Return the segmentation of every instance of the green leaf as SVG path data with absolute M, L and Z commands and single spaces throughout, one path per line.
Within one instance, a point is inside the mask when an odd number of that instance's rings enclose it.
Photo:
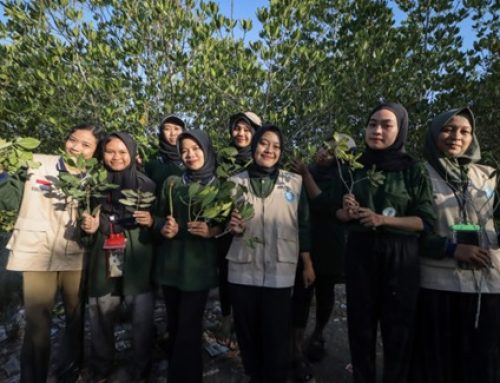
M 200 190 L 201 186 L 199 183 L 195 182 L 194 182 L 189 185 L 188 192 L 189 197 L 191 198 L 195 197 L 195 196 L 198 192 Z
M 125 196 L 130 198 L 134 198 L 138 197 L 138 193 L 135 191 L 131 189 L 126 189 L 121 191 L 121 193 Z
M 40 145 L 40 141 L 34 138 L 30 137 L 25 137 L 21 138 L 18 138 L 15 143 L 22 148 L 30 151 L 35 149 Z
M 124 205 L 129 206 L 136 206 L 136 202 L 135 201 L 131 201 L 127 199 L 119 199 L 119 202 Z

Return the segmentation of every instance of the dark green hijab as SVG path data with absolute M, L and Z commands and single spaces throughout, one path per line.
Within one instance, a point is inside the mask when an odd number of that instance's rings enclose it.
M 466 183 L 469 164 L 478 162 L 481 158 L 480 147 L 475 132 L 475 126 L 474 115 L 468 107 L 449 110 L 436 116 L 432 121 L 427 132 L 424 148 L 424 157 L 449 185 L 456 189 L 461 189 Z M 449 157 L 439 150 L 437 146 L 437 140 L 442 128 L 456 115 L 462 115 L 467 116 L 472 128 L 472 141 L 470 145 L 462 155 L 455 157 Z

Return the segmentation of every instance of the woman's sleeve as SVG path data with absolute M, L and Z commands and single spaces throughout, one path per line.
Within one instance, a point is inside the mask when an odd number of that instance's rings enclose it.
M 424 230 L 421 234 L 419 241 L 420 249 L 420 255 L 430 258 L 441 259 L 449 256 L 453 257 L 454 250 L 447 238 L 436 234 L 434 230 L 434 225 L 436 221 L 436 217 L 435 208 L 433 204 L 433 199 L 432 182 L 425 167 L 422 163 L 418 163 L 414 168 L 412 173 L 413 199 L 408 211 L 408 215 L 412 215 L 420 217 L 423 221 L 424 225 Z
M 447 257 L 453 257 L 454 250 L 456 246 L 450 243 L 446 237 L 442 237 L 431 231 L 426 231 L 421 234 L 419 241 L 420 251 L 420 255 L 425 257 L 437 259 L 441 259 Z
M 424 231 L 429 232 L 433 230 L 436 219 L 433 203 L 433 196 L 431 180 L 423 164 L 419 163 L 414 166 L 411 172 L 410 184 L 409 186 L 412 190 L 409 191 L 412 197 L 406 214 L 408 216 L 416 216 L 421 218 L 424 224 Z
M 309 206 L 307 196 L 304 187 L 302 187 L 299 199 L 298 210 L 299 239 L 300 252 L 309 252 L 311 247 L 310 232 L 311 227 L 310 222 L 310 217 Z
M 168 200 L 169 196 L 168 191 L 168 179 L 163 182 L 160 189 L 157 190 L 155 203 L 154 203 L 152 211 L 153 220 L 154 220 L 152 228 L 153 232 L 160 237 L 161 228 L 165 225 L 166 217 L 168 211 L 167 207 L 169 202 Z

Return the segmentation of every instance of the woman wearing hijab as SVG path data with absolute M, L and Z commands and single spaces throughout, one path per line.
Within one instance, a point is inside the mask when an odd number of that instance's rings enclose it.
M 365 133 L 365 150 L 360 160 L 364 167 L 353 172 L 354 183 L 351 193 L 341 187 L 333 188 L 333 199 L 325 192 L 315 202 L 333 206 L 339 220 L 348 224 L 345 258 L 346 262 L 346 281 L 348 328 L 354 382 L 376 382 L 375 370 L 377 327 L 380 322 L 384 353 L 384 383 L 407 383 L 419 283 L 418 237 L 421 232 L 433 227 L 434 217 L 430 184 L 423 165 L 418 163 L 404 151 L 408 128 L 408 117 L 405 107 L 396 103 L 382 103 L 370 113 Z M 373 167 L 385 177 L 383 183 L 376 186 L 369 183 L 369 172 Z
M 159 145 L 157 158 L 145 164 L 145 172 L 156 184 L 159 191 L 165 180 L 171 175 L 182 175 L 183 167 L 177 148 L 177 138 L 185 129 L 185 123 L 181 118 L 174 114 L 170 114 L 162 119 L 158 127 L 158 137 Z
M 481 158 L 480 149 L 475 133 L 474 115 L 469 108 L 458 108 L 440 114 L 433 119 L 426 137 L 424 153 L 434 193 L 433 206 L 437 215 L 435 234 L 424 237 L 421 261 L 421 289 L 419 301 L 415 363 L 414 382 L 457 383 L 492 383 L 500 381 L 500 251 L 494 223 L 494 214 L 498 217 L 500 213 L 495 204 L 498 181 L 493 168 L 478 164 Z
M 190 216 L 191 210 L 187 204 L 189 187 L 194 183 L 205 185 L 211 185 L 218 182 L 215 176 L 215 155 L 209 138 L 202 130 L 191 130 L 181 134 L 178 139 L 178 150 L 185 169 L 179 180 L 169 177 L 161 192 L 156 214 L 159 218 L 155 219 L 155 230 L 162 238 L 157 247 L 154 276 L 155 282 L 162 287 L 167 308 L 168 346 L 169 363 L 168 374 L 168 382 L 202 382 L 202 362 L 201 347 L 203 314 L 210 289 L 217 286 L 217 257 L 214 236 L 221 231 L 220 226 L 212 226 L 209 222 L 193 221 Z M 174 211 L 170 211 L 170 203 Z
M 236 156 L 236 163 L 242 167 L 246 167 L 252 162 L 251 151 L 251 144 L 252 138 L 255 133 L 262 125 L 261 118 L 252 112 L 249 111 L 237 113 L 231 116 L 229 126 L 231 141 L 231 145 L 237 149 L 238 153 Z
M 316 300 L 316 307 L 315 326 L 305 353 L 310 361 L 317 362 L 325 356 L 325 339 L 323 335 L 324 330 L 329 321 L 334 305 L 336 284 L 345 283 L 344 262 L 344 251 L 345 233 L 335 216 L 330 213 L 328 209 L 319 208 L 312 203 L 310 211 L 311 215 L 311 256 L 316 276 L 315 282 L 309 288 L 305 288 L 301 277 L 303 269 L 303 265 L 299 258 L 292 300 L 293 304 L 292 314 L 293 322 L 292 348 L 293 356 L 293 372 L 295 380 L 305 382 L 311 380 L 313 376 L 312 370 L 304 355 L 304 334 L 307 323 L 312 298 L 314 293 Z M 321 146 L 316 153 L 314 163 L 309 166 L 298 160 L 293 161 L 292 169 L 303 177 L 303 182 L 310 199 L 315 197 L 313 188 L 324 191 L 328 190 L 338 179 L 341 164 L 329 150 L 328 146 L 335 143 L 330 142 L 325 146 Z M 339 133 L 345 140 L 350 151 L 355 150 L 355 141 L 347 135 Z
M 234 164 L 228 163 L 228 168 L 234 174 L 241 172 L 252 162 L 251 151 L 251 141 L 255 131 L 261 127 L 261 119 L 255 113 L 247 111 L 238 113 L 231 116 L 229 121 L 230 145 L 237 149 L 237 153 Z M 235 346 L 232 340 L 232 332 L 231 307 L 227 277 L 228 264 L 225 258 L 230 246 L 232 239 L 231 235 L 226 235 L 221 237 L 217 241 L 217 248 L 219 263 L 219 295 L 222 317 L 221 324 L 217 334 L 217 337 L 221 343 L 229 347 Z M 222 166 L 229 161 L 223 157 L 221 160 Z
M 84 306 L 81 289 L 85 249 L 80 240 L 80 233 L 77 222 L 79 214 L 77 204 L 69 202 L 64 195 L 53 189 L 53 180 L 68 173 L 77 175 L 79 170 L 67 165 L 62 156 L 35 154 L 33 160 L 41 165 L 36 168 L 29 167 L 26 171 L 12 176 L 0 171 L 0 208 L 18 210 L 18 215 L 12 234 L 6 247 L 9 251 L 7 270 L 22 272 L 23 282 L 23 298 L 25 317 L 25 333 L 20 356 L 21 382 L 46 382 L 48 377 L 51 345 L 50 330 L 52 311 L 58 291 L 62 294 L 64 306 L 65 327 L 57 360 L 56 378 L 61 381 L 72 382 L 77 380 L 83 357 L 83 332 L 82 313 Z M 102 132 L 99 126 L 87 122 L 71 128 L 68 132 L 63 146 L 67 155 L 75 157 L 80 156 L 89 161 L 95 154 Z
M 119 186 L 107 193 L 101 202 L 100 214 L 96 217 L 86 216 L 82 223 L 82 229 L 88 234 L 97 232 L 96 240 L 91 251 L 89 271 L 89 305 L 91 336 L 90 366 L 97 380 L 108 378 L 112 374 L 114 353 L 114 328 L 121 304 L 124 300 L 131 308 L 132 313 L 133 343 L 133 357 L 129 366 L 130 379 L 145 380 L 150 372 L 153 329 L 153 297 L 150 276 L 153 258 L 150 228 L 154 222 L 149 211 L 140 211 L 130 212 L 118 201 L 123 198 L 122 190 L 130 190 L 146 192 L 155 192 L 155 183 L 138 170 L 136 162 L 137 146 L 130 134 L 117 132 L 107 136 L 102 143 L 102 160 L 108 172 L 108 183 Z M 126 238 L 124 263 L 117 266 L 123 271 L 121 276 L 111 274 L 110 256 L 103 246 L 110 241 L 112 233 L 119 233 Z
M 236 209 L 231 215 L 230 227 L 234 237 L 227 256 L 229 262 L 228 276 L 236 333 L 246 374 L 250 376 L 252 382 L 286 382 L 288 373 L 289 345 L 289 336 L 291 316 L 291 296 L 299 253 L 304 263 L 303 283 L 308 287 L 315 279 L 309 254 L 309 215 L 306 195 L 302 190 L 302 181 L 299 175 L 280 170 L 280 162 L 284 145 L 282 133 L 276 126 L 269 125 L 261 128 L 254 135 L 251 148 L 253 161 L 247 170 L 229 179 L 234 182 L 246 187 L 245 200 L 253 205 L 256 214 L 250 219 L 244 222 Z

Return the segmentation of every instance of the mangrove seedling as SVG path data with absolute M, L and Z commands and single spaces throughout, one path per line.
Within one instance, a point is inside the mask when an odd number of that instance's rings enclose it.
M 37 168 L 40 164 L 33 160 L 33 155 L 32 151 L 40 145 L 40 141 L 34 138 L 28 137 L 22 137 L 10 142 L 0 138 L 0 170 L 5 170 L 12 175 L 22 168 Z
M 100 205 L 96 206 L 91 213 L 90 209 L 92 198 L 100 198 L 104 196 L 104 192 L 119 186 L 107 182 L 107 170 L 100 164 L 96 158 L 86 159 L 81 155 L 75 158 L 65 154 L 63 157 L 66 164 L 76 170 L 75 175 L 68 172 L 61 172 L 58 178 L 53 181 L 55 188 L 63 193 L 65 196 L 73 201 L 77 201 L 82 210 L 90 214 L 94 215 L 99 211 Z
M 362 153 L 356 153 L 352 151 L 348 144 L 349 140 L 348 136 L 335 132 L 331 141 L 325 143 L 325 145 L 328 149 L 329 153 L 336 157 L 339 162 L 345 165 L 348 179 L 346 177 L 341 166 L 337 167 L 340 179 L 349 193 L 352 193 L 355 184 L 365 180 L 368 180 L 373 187 L 377 187 L 384 182 L 385 177 L 381 171 L 377 171 L 374 164 L 367 172 L 367 176 L 356 180 L 354 178 L 354 171 L 363 168 L 363 164 L 358 161 L 362 154 Z
M 241 164 L 237 162 L 237 157 L 238 151 L 235 147 L 231 146 L 226 146 L 228 147 L 217 148 L 218 160 L 218 166 L 216 172 L 216 174 L 219 179 L 226 180 L 230 177 L 244 170 L 252 161 L 250 158 L 247 163 Z
M 138 190 L 127 189 L 120 191 L 126 198 L 119 199 L 119 202 L 125 206 L 126 210 L 133 212 L 141 210 L 149 210 L 153 202 L 156 198 L 154 193 Z
M 177 176 L 169 176 L 167 180 L 168 193 L 169 203 L 169 210 L 170 216 L 174 216 L 173 195 L 173 190 L 181 181 L 181 177 Z

